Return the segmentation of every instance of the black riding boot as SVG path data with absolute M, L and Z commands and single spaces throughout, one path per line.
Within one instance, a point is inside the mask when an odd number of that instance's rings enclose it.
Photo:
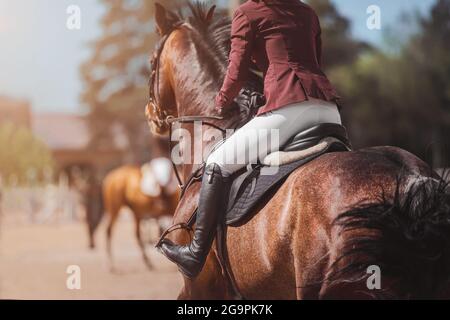
M 181 272 L 189 278 L 194 278 L 199 274 L 202 269 L 214 238 L 219 219 L 222 219 L 225 209 L 228 187 L 228 178 L 223 177 L 219 166 L 215 164 L 211 164 L 205 168 L 201 188 L 194 235 L 193 241 L 189 245 L 183 246 L 176 245 L 169 240 L 163 240 L 160 246 L 160 250 L 168 259 L 177 264 Z

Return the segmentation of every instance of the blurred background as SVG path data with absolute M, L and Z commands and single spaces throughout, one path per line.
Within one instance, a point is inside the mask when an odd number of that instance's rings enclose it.
M 102 216 L 96 207 L 102 179 L 113 169 L 124 164 L 139 166 L 155 158 L 168 155 L 167 142 L 151 136 L 143 113 L 148 94 L 149 57 L 157 40 L 153 18 L 154 0 L 0 0 L 0 298 L 72 298 L 76 299 L 175 298 L 182 283 L 175 268 L 150 247 L 147 251 L 157 266 L 150 272 L 145 268 L 133 237 L 134 229 L 131 212 L 124 213 L 117 224 L 116 251 L 120 272 L 109 272 L 104 251 L 104 224 L 100 225 L 99 245 L 94 252 L 87 249 L 89 224 L 100 224 Z M 343 116 L 355 148 L 382 145 L 399 146 L 414 153 L 439 169 L 450 167 L 450 0 L 308 0 L 321 19 L 323 33 L 325 69 L 343 98 Z M 79 265 L 83 273 L 83 286 L 81 290 L 70 290 L 66 288 L 67 265 Z M 367 22 L 373 12 L 366 12 L 373 5 L 380 9 L 381 29 L 370 29 Z M 223 14 L 231 14 L 240 0 L 217 0 Z M 151 239 L 158 223 L 155 219 L 144 219 L 149 222 L 144 226 Z M 160 0 L 167 8 L 184 7 L 184 1 Z M 67 20 L 79 13 L 80 25 L 74 28 L 67 27 Z

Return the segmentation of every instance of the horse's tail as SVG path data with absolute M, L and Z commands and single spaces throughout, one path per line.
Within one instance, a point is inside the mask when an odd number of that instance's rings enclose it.
M 360 281 L 364 279 L 368 282 L 371 275 L 370 270 L 374 270 L 372 266 L 379 267 L 381 282 L 381 290 L 372 290 L 373 295 L 379 293 L 379 297 L 406 298 L 412 299 L 437 297 L 448 289 L 450 277 L 450 196 L 447 192 L 448 184 L 443 180 L 426 177 L 413 178 L 406 179 L 399 178 L 393 199 L 388 199 L 384 194 L 374 203 L 368 203 L 362 204 L 340 215 L 335 221 L 335 225 L 342 230 L 344 241 L 341 254 L 334 264 L 332 270 L 331 281 Z M 408 181 L 403 188 L 401 181 Z M 383 288 L 383 282 L 389 287 Z

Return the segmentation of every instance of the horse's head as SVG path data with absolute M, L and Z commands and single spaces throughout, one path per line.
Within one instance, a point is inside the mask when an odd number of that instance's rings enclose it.
M 157 31 L 160 37 L 160 40 L 151 61 L 152 67 L 152 71 L 149 85 L 150 99 L 146 107 L 146 113 L 152 132 L 159 135 L 164 135 L 168 133 L 169 127 L 167 120 L 173 117 L 178 117 L 180 114 L 179 106 L 182 98 L 192 93 L 192 81 L 188 74 L 200 69 L 197 52 L 193 47 L 195 47 L 194 41 L 192 41 L 195 36 L 196 31 L 188 21 L 184 21 L 181 15 L 168 10 L 160 4 L 156 3 L 155 8 L 155 18 Z M 208 11 L 196 11 L 203 16 L 196 17 L 196 21 L 208 25 L 212 20 L 214 13 L 215 6 Z

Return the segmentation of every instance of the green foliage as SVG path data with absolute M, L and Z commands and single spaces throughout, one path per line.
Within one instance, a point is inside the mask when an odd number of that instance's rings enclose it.
M 351 131 L 353 140 L 356 147 L 375 145 L 393 145 L 405 147 L 417 154 L 424 155 L 426 150 L 422 147 L 427 145 L 432 138 L 430 128 L 436 120 L 435 113 L 432 109 L 436 102 L 433 96 L 419 94 L 428 84 L 417 80 L 421 78 L 416 69 L 410 67 L 409 62 L 398 57 L 391 57 L 381 53 L 360 56 L 356 63 L 348 67 L 336 68 L 330 75 L 334 83 L 338 85 L 341 95 L 345 97 L 343 101 L 344 108 L 343 112 L 346 124 Z
M 405 54 L 406 58 L 416 65 L 421 74 L 426 80 L 432 84 L 431 92 L 438 100 L 440 105 L 445 109 L 446 113 L 450 112 L 450 0 L 438 0 L 432 9 L 429 18 L 420 18 L 420 25 L 423 31 L 413 38 L 410 43 L 405 49 Z M 445 122 L 447 126 L 450 125 L 449 118 L 446 116 Z
M 373 51 L 360 56 L 354 64 L 340 66 L 333 69 L 330 76 L 344 98 L 343 103 L 344 107 L 343 111 L 345 122 L 351 132 L 352 139 L 356 147 L 376 145 L 392 145 L 404 148 L 431 162 L 436 166 L 447 165 L 450 158 L 448 140 L 450 133 L 450 57 L 448 53 L 450 48 L 450 31 L 448 23 L 450 19 L 450 0 L 438 0 L 428 18 L 420 18 L 420 28 L 417 34 L 404 44 L 399 53 L 395 55 Z
M 6 182 L 14 177 L 20 182 L 25 182 L 31 179 L 42 177 L 43 173 L 53 168 L 53 160 L 50 152 L 46 145 L 35 137 L 28 129 L 21 127 L 17 127 L 10 123 L 0 124 L 0 174 Z

